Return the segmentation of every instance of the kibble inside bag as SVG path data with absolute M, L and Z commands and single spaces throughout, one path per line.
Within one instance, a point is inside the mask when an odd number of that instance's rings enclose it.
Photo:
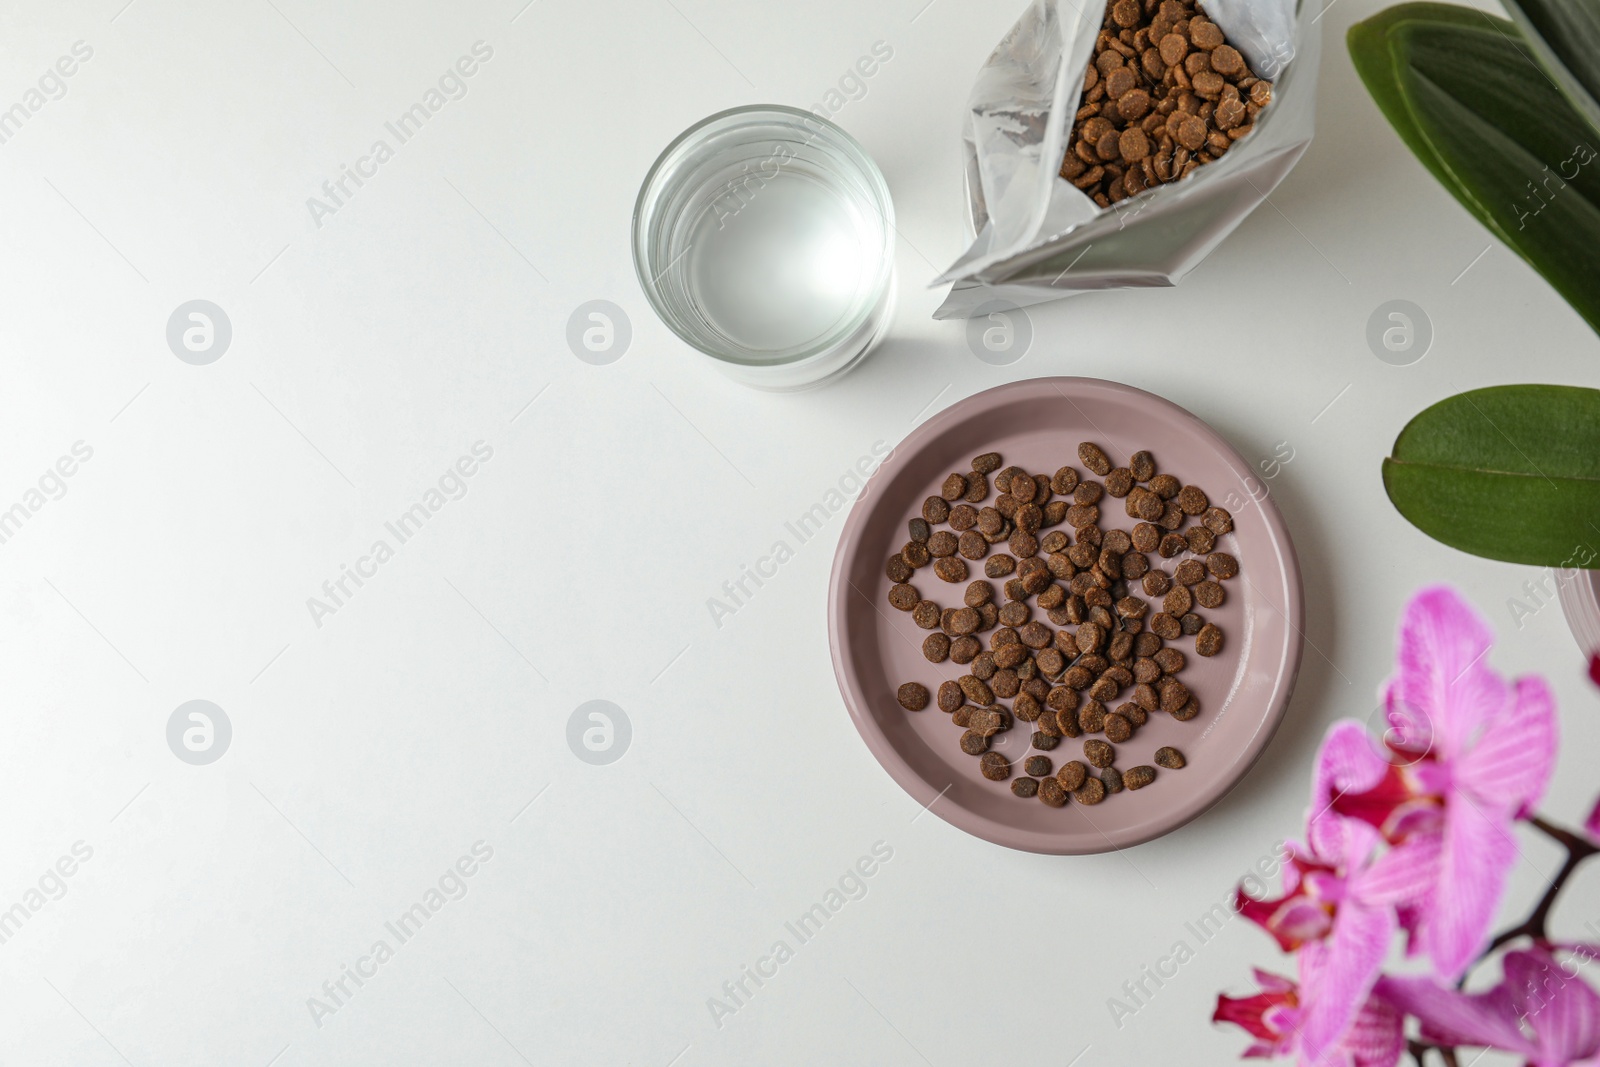
M 977 237 L 969 249 L 938 281 L 953 285 L 936 318 L 980 316 L 1001 305 L 1027 305 L 1091 289 L 1174 285 L 1273 191 L 1310 142 L 1320 38 L 1312 16 L 1298 17 L 1291 0 L 1201 0 L 1197 36 L 1180 27 L 1187 46 L 1172 65 L 1159 52 L 1174 23 L 1158 0 L 1132 0 L 1139 17 L 1094 3 L 1035 0 L 985 63 L 971 93 L 965 124 L 969 221 Z M 1084 126 L 1112 88 L 1120 96 L 1130 89 L 1128 110 L 1139 116 L 1091 128 L 1093 157 L 1084 159 Z M 1107 85 L 1114 68 L 1101 30 L 1121 28 L 1117 15 L 1145 33 L 1143 50 L 1118 41 L 1119 85 Z M 1210 107 L 1203 119 L 1190 111 L 1174 119 L 1177 95 L 1161 114 L 1162 98 L 1169 91 L 1191 94 Z M 1137 167 L 1148 153 L 1152 167 L 1130 178 L 1102 173 L 1085 182 L 1095 166 L 1125 172 L 1124 144 Z M 1160 32 L 1155 43 L 1148 40 L 1152 22 Z M 1183 163 L 1172 165 L 1177 148 L 1184 150 Z M 1229 134 L 1249 122 L 1249 135 Z

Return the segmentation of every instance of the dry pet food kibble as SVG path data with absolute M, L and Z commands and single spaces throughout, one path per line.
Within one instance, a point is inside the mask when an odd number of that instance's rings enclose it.
M 1003 781 L 1010 777 L 1010 765 L 1003 755 L 993 752 L 988 752 L 980 758 L 980 769 L 984 777 L 992 781 Z
M 1099 779 L 1090 777 L 1076 790 L 1072 794 L 1077 801 L 1083 804 L 1092 806 L 1101 802 L 1106 797 L 1106 790 L 1104 785 Z
M 1104 729 L 1106 710 L 1104 703 L 1097 699 L 1091 699 L 1077 711 L 1076 722 L 1079 729 L 1085 733 L 1099 733 Z
M 1057 773 L 1056 779 L 1064 789 L 1071 793 L 1082 786 L 1088 777 L 1087 767 L 1081 761 L 1073 760 L 1063 765 Z
M 1186 665 L 1186 658 L 1182 652 L 1175 648 L 1167 647 L 1155 652 L 1151 659 L 1154 664 L 1163 672 L 1167 674 L 1176 674 L 1183 670 Z
M 1147 765 L 1140 765 L 1127 769 L 1122 776 L 1124 785 L 1130 790 L 1139 790 L 1152 783 L 1156 775 L 1155 769 Z
M 1039 782 L 1037 795 L 1041 802 L 1051 807 L 1058 808 L 1063 807 L 1067 801 L 1067 793 L 1059 782 L 1053 778 L 1048 778 Z
M 1157 766 L 1168 769 L 1180 769 L 1186 766 L 1186 761 L 1182 754 L 1175 748 L 1168 746 L 1157 749 L 1153 759 Z
M 1091 442 L 1082 442 L 1078 448 L 1078 455 L 1080 460 L 1092 473 L 1103 477 L 1111 471 L 1112 467 L 1108 456 L 1099 446 Z
M 1057 467 L 1053 476 L 1035 475 L 991 452 L 974 457 L 970 474 L 951 473 L 905 527 L 911 539 L 885 563 L 889 603 L 927 633 L 920 647 L 929 664 L 956 663 L 969 672 L 938 684 L 937 705 L 959 732 L 960 751 L 979 758 L 979 770 L 988 781 L 1007 782 L 1014 795 L 1060 809 L 1073 797 L 1087 806 L 1154 783 L 1157 768 L 1178 769 L 1186 762 L 1178 749 L 1163 745 L 1148 764 L 1119 771 L 1116 750 L 1144 729 L 1167 730 L 1149 719 L 1158 710 L 1180 724 L 1200 716 L 1200 702 L 1179 676 L 1190 663 L 1178 640 L 1192 637 L 1195 655 L 1217 656 L 1224 646 L 1223 630 L 1196 612 L 1220 609 L 1227 599 L 1223 583 L 1240 571 L 1235 555 L 1217 550 L 1219 538 L 1232 531 L 1232 515 L 1212 505 L 1203 489 L 1158 471 L 1155 456 L 1138 451 L 1120 468 L 1099 444 L 1086 440 L 1077 449 L 1078 462 L 1099 480 L 1087 480 L 1071 465 Z M 1203 50 L 1184 53 L 1192 90 L 1236 67 L 1215 27 L 1197 15 L 1184 27 L 1174 18 L 1169 29 Z M 924 598 L 910 580 L 929 563 L 941 582 L 962 585 L 961 593 Z M 895 694 L 906 711 L 921 711 L 932 701 L 928 685 L 908 681 Z M 1027 723 L 1033 732 L 1015 767 L 1001 751 L 1014 722 Z M 1053 775 L 1050 756 L 1063 738 L 1079 739 L 1085 761 L 1069 760 Z M 1128 529 L 1101 514 L 1108 497 L 1125 497 Z M 1114 47 L 1120 61 L 1096 69 L 1120 89 L 1132 74 Z M 1117 0 L 1125 19 L 1143 19 L 1139 0 Z M 1222 67 L 1210 71 L 1195 58 L 1221 53 Z M 983 561 L 984 577 L 970 582 L 967 560 Z M 1150 0 L 1163 9 L 1182 0 Z M 1173 564 L 1153 566 L 1156 554 Z
M 928 705 L 930 697 L 928 690 L 922 684 L 914 682 L 908 682 L 901 685 L 898 690 L 897 699 L 900 705 L 904 708 L 911 711 L 920 711 Z

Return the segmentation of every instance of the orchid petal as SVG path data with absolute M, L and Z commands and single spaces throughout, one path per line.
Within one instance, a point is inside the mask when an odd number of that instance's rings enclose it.
M 1396 907 L 1396 915 L 1399 926 L 1406 934 L 1405 954 L 1408 958 L 1416 956 L 1422 949 L 1419 932 L 1431 905 L 1431 894 L 1415 904 L 1400 905 Z
M 1309 944 L 1302 949 L 1302 965 L 1308 965 L 1303 1000 L 1305 1007 L 1300 1034 L 1301 1055 L 1313 1062 L 1322 1059 L 1348 1030 L 1357 1012 L 1367 997 L 1386 956 L 1397 925 L 1392 909 L 1369 907 L 1358 901 L 1346 901 L 1339 909 L 1331 935 L 1325 941 Z
M 1514 1031 L 1520 1034 L 1520 1021 L 1512 1004 L 1509 992 L 1502 984 L 1481 993 L 1466 995 L 1478 1004 L 1477 1010 L 1479 1014 L 1499 1020 L 1508 1033 Z M 1419 1037 L 1425 1042 L 1445 1047 L 1476 1043 L 1440 1025 L 1423 1019 L 1419 1024 Z
M 1290 951 L 1309 941 L 1317 940 L 1325 936 L 1332 923 L 1332 917 L 1327 907 L 1309 899 L 1289 899 L 1273 912 L 1268 924 L 1268 930 Z
M 1542 797 L 1554 768 L 1558 729 L 1554 696 L 1542 678 L 1528 677 L 1517 680 L 1513 698 L 1472 747 L 1458 756 L 1452 768 L 1456 786 L 1470 790 L 1480 802 L 1509 808 L 1516 812 L 1533 808 Z
M 1597 797 L 1596 802 L 1584 825 L 1584 831 L 1593 839 L 1600 842 L 1600 797 Z
M 1403 1015 L 1389 1004 L 1370 997 L 1358 1012 L 1353 1024 L 1342 1043 L 1352 1055 L 1355 1067 L 1394 1067 L 1405 1048 Z
M 1280 994 L 1293 992 L 1297 989 L 1297 985 L 1293 980 L 1259 968 L 1252 968 L 1252 974 L 1258 986 L 1262 992 L 1272 994 Z
M 1413 837 L 1385 852 L 1367 869 L 1355 877 L 1353 890 L 1365 901 L 1377 906 L 1389 905 L 1400 906 L 1419 902 L 1428 896 L 1438 880 L 1442 854 L 1442 835 L 1429 833 Z
M 1276 940 L 1283 951 L 1290 952 L 1299 947 L 1299 942 L 1292 939 L 1276 920 L 1285 898 L 1259 899 L 1250 897 L 1241 886 L 1235 893 L 1234 911 L 1260 927 Z
M 1340 796 L 1363 793 L 1375 788 L 1382 780 L 1390 764 L 1380 753 L 1365 726 L 1356 720 L 1341 720 L 1333 725 L 1326 735 L 1318 754 L 1313 778 L 1312 811 L 1319 812 L 1327 808 Z
M 1475 739 L 1485 720 L 1505 702 L 1505 684 L 1483 663 L 1494 637 L 1486 621 L 1450 587 L 1437 585 L 1419 592 L 1407 606 L 1401 626 L 1398 655 L 1398 672 L 1391 695 L 1431 721 L 1437 754 L 1446 759 L 1453 758 Z
M 1292 980 L 1255 968 L 1254 973 L 1261 992 L 1238 998 L 1219 994 L 1212 1022 L 1236 1024 L 1256 1039 L 1242 1055 L 1246 1058 L 1261 1058 L 1281 1056 L 1288 1052 L 1292 1039 L 1291 1030 L 1295 1027 L 1297 985 Z
M 1467 994 L 1443 987 L 1431 979 L 1415 977 L 1384 977 L 1379 979 L 1374 988 L 1374 995 L 1404 1012 L 1418 1017 L 1426 1033 L 1451 1045 L 1470 1045 L 1496 1048 L 1531 1056 L 1538 1051 L 1518 1027 L 1516 1014 L 1505 997 L 1493 997 L 1487 994 Z
M 1511 836 L 1510 816 L 1499 812 L 1487 812 L 1464 793 L 1456 790 L 1448 800 L 1439 880 L 1433 892 L 1433 907 L 1423 920 L 1423 942 L 1438 978 L 1453 982 L 1465 971 L 1484 942 L 1504 891 L 1508 872 L 1517 857 L 1517 846 Z
M 1401 677 L 1394 677 L 1383 690 L 1386 726 L 1380 737 L 1382 744 L 1392 750 L 1401 752 L 1409 756 L 1408 763 L 1432 750 L 1436 726 L 1430 713 L 1410 704 Z
M 1380 833 L 1368 823 L 1344 817 L 1328 808 L 1311 815 L 1307 825 L 1308 842 L 1317 859 L 1337 869 L 1353 869 L 1364 865 L 1382 839 Z
M 1506 954 L 1502 966 L 1514 1005 L 1534 1031 L 1542 1062 L 1561 1064 L 1591 1056 L 1600 1050 L 1600 998 L 1575 970 L 1570 974 L 1547 952 L 1512 951 Z

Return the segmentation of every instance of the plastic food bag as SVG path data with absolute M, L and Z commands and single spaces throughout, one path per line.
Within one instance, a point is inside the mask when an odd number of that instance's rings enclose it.
M 1273 81 L 1273 101 L 1257 116 L 1255 129 L 1217 160 L 1197 168 L 1186 180 L 1157 186 L 1103 210 L 1059 174 L 1093 46 L 1106 10 L 1099 0 L 1043 0 L 1035 0 L 986 61 L 972 90 L 965 124 L 966 182 L 974 244 L 935 283 L 954 283 L 934 318 L 968 318 L 996 299 L 1022 306 L 1090 290 L 1174 285 L 1242 221 L 1290 171 L 1311 141 L 1320 34 L 1313 15 L 1295 13 L 1295 0 L 1201 0 L 1206 13 L 1247 60 L 1253 73 Z

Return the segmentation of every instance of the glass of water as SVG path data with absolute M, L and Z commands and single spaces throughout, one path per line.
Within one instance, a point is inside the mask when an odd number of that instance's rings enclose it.
M 745 384 L 776 391 L 803 388 L 844 372 L 861 360 L 883 335 L 892 316 L 894 227 L 892 202 L 882 174 L 857 141 L 838 126 L 810 112 L 778 105 L 740 107 L 710 116 L 685 131 L 664 150 L 644 180 L 633 215 L 633 257 L 641 285 L 656 314 L 682 339 L 711 358 L 722 371 Z

